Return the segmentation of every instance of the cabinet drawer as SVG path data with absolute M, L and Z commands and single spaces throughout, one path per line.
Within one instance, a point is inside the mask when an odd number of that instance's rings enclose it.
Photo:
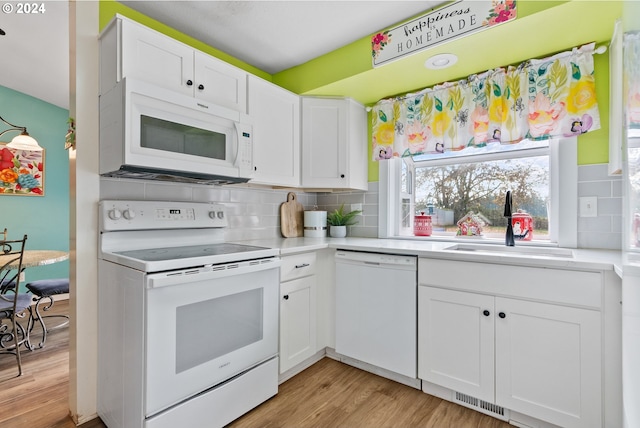
M 601 299 L 603 278 L 601 273 L 584 271 L 495 264 L 421 258 L 419 262 L 418 274 L 419 284 L 424 285 L 503 296 L 515 297 L 559 304 L 577 305 L 596 309 L 600 309 L 602 305 Z
M 281 272 L 281 282 L 283 282 L 315 274 L 316 266 L 316 256 L 315 252 L 311 252 L 302 254 L 282 257 Z

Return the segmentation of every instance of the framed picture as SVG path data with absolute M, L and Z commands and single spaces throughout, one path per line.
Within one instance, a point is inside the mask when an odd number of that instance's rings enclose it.
M 44 196 L 44 170 L 45 150 L 37 151 L 14 149 L 6 147 L 6 143 L 0 143 L 0 196 L 6 195 L 37 196 Z

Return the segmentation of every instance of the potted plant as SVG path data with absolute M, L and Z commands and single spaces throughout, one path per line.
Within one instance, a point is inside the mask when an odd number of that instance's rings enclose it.
M 340 207 L 327 215 L 327 222 L 330 226 L 330 237 L 346 237 L 346 226 L 355 224 L 358 222 L 354 218 L 362 212 L 361 210 L 354 210 L 347 213 L 344 212 L 344 203 Z

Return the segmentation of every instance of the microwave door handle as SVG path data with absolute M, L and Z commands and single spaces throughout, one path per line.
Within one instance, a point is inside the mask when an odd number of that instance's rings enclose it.
M 234 122 L 234 129 L 236 134 L 235 143 L 235 156 L 234 160 L 233 165 L 237 167 L 238 165 L 240 149 L 240 139 L 241 131 L 238 126 L 238 122 Z

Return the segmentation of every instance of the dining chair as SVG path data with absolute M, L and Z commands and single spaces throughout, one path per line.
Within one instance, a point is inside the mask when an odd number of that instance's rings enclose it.
M 65 326 L 69 324 L 69 316 L 64 314 L 50 315 L 43 315 L 41 311 L 48 311 L 53 307 L 54 301 L 54 296 L 69 293 L 69 278 L 56 278 L 54 279 L 45 279 L 32 281 L 26 284 L 26 288 L 33 294 L 33 304 L 30 309 L 30 314 L 27 327 L 28 339 L 25 345 L 31 350 L 38 348 L 43 348 L 49 332 Z M 41 340 L 37 346 L 33 346 L 31 334 L 37 320 L 42 328 L 42 336 Z M 45 318 L 62 318 L 62 322 L 52 327 L 47 327 L 44 322 Z
M 20 240 L 0 240 L 0 278 L 4 279 L 5 285 L 0 287 L 0 354 L 14 354 L 18 365 L 18 376 L 22 375 L 22 368 L 20 352 L 20 346 L 26 337 L 25 330 L 17 320 L 25 317 L 25 313 L 31 302 L 31 295 L 24 293 L 20 293 L 19 286 L 20 276 L 27 237 L 26 235 Z

